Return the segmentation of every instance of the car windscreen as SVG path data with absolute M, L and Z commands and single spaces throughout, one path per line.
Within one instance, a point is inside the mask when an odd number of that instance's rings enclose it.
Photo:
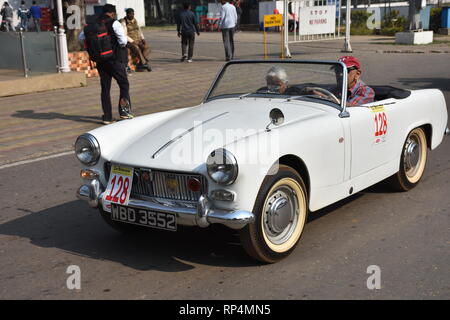
M 237 61 L 226 65 L 221 72 L 212 87 L 206 100 L 239 96 L 242 97 L 252 97 L 254 96 L 272 98 L 278 96 L 299 97 L 303 96 L 314 99 L 323 100 L 327 100 L 340 105 L 342 93 L 342 64 L 335 62 L 270 62 L 266 61 L 258 62 L 253 62 Z

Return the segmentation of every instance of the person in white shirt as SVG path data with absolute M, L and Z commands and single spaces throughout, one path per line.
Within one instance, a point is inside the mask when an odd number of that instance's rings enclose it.
M 220 19 L 219 26 L 222 31 L 222 34 L 225 52 L 226 61 L 231 61 L 234 57 L 234 35 L 235 29 L 237 22 L 237 15 L 236 8 L 225 0 L 221 0 L 222 6 Z

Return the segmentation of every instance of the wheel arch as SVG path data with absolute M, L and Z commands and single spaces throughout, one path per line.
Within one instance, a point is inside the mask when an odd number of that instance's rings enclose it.
M 309 200 L 310 196 L 310 177 L 309 172 L 306 165 L 302 159 L 295 155 L 291 154 L 288 154 L 283 156 L 278 160 L 278 164 L 286 165 L 293 168 L 300 175 L 304 181 L 305 185 L 307 189 L 308 197 Z
M 427 146 L 431 151 L 432 143 L 432 139 L 433 129 L 431 124 L 425 124 L 421 126 L 424 129 L 426 137 L 427 142 Z

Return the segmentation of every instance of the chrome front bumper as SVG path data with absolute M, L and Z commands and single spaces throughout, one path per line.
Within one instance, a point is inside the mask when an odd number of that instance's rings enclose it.
M 214 208 L 212 203 L 206 195 L 202 195 L 199 199 L 198 203 L 186 203 L 162 199 L 154 199 L 147 201 L 132 199 L 129 200 L 128 206 L 138 208 L 160 212 L 174 213 L 177 217 L 177 224 L 188 226 L 198 226 L 204 228 L 216 223 L 221 224 L 233 229 L 240 229 L 244 227 L 248 224 L 254 222 L 255 218 L 254 214 L 250 212 L 241 210 L 225 210 Z M 94 179 L 87 184 L 83 185 L 78 189 L 77 194 L 78 199 L 87 201 L 90 207 L 96 208 L 101 207 L 103 196 L 103 191 L 98 180 Z

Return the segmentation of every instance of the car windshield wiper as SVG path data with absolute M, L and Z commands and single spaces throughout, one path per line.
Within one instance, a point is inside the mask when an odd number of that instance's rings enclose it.
M 253 94 L 253 92 L 251 92 L 243 94 L 238 97 L 240 99 L 242 99 L 249 95 Z

